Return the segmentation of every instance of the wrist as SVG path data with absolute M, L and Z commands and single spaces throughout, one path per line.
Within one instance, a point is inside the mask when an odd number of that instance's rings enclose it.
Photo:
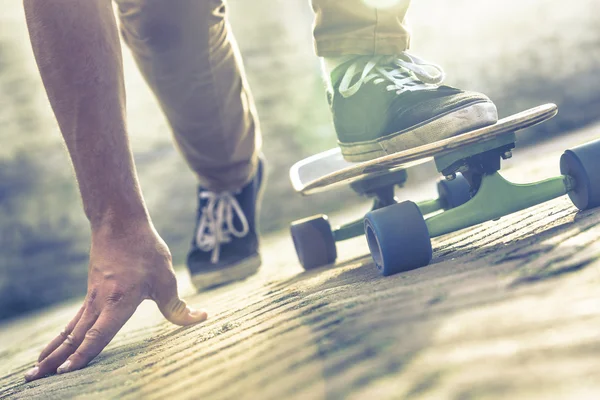
M 154 230 L 149 216 L 144 206 L 142 204 L 141 207 L 129 209 L 121 210 L 110 209 L 98 214 L 90 214 L 88 217 L 93 234 L 112 235 L 124 235 L 133 232 L 137 232 L 141 230 Z
M 154 264 L 163 266 L 171 262 L 171 256 L 170 251 L 167 245 L 155 229 L 151 220 L 147 214 L 143 216 L 135 216 L 133 215 L 125 216 L 113 214 L 108 216 L 96 224 L 92 224 L 92 251 L 96 248 L 103 248 L 127 253 L 134 258 L 139 257 L 142 259 L 154 259 Z

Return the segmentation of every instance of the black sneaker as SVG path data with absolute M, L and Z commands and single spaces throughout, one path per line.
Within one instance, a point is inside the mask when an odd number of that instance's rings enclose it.
M 433 142 L 495 123 L 498 119 L 496 107 L 489 98 L 482 94 L 460 90 L 449 86 L 439 86 L 445 75 L 439 66 L 428 63 L 406 53 L 395 56 L 357 57 L 335 68 L 331 75 L 333 93 L 328 93 L 339 145 L 346 161 L 365 161 Z
M 191 249 L 187 258 L 187 264 L 194 286 L 199 290 L 205 289 L 244 279 L 256 273 L 260 266 L 259 242 L 256 225 L 256 220 L 261 189 L 263 185 L 264 160 L 260 158 L 256 175 L 244 188 L 237 192 L 215 193 L 200 187 L 198 191 L 199 199 L 199 204 L 196 227 Z

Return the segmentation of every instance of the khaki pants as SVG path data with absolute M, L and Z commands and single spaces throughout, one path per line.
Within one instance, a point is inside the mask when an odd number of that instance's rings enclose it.
M 156 95 L 173 131 L 176 142 L 190 167 L 197 175 L 201 185 L 215 191 L 235 190 L 241 188 L 254 174 L 261 143 L 260 129 L 252 96 L 247 82 L 238 48 L 227 21 L 224 0 L 115 0 L 118 6 L 123 38 L 130 48 L 143 75 Z M 399 0 L 396 5 L 378 9 L 370 3 L 389 3 L 389 0 L 311 0 L 315 12 L 314 39 L 316 54 L 321 57 L 354 54 L 394 54 L 407 49 L 409 44 L 409 33 L 403 20 L 411 0 Z

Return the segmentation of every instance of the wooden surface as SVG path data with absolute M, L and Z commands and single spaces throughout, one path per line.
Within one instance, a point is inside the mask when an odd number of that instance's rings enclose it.
M 187 276 L 180 270 L 179 281 L 191 304 L 209 309 L 210 319 L 202 325 L 180 329 L 165 322 L 151 301 L 143 304 L 106 350 L 86 369 L 25 384 L 22 377 L 49 339 L 54 337 L 77 310 L 76 302 L 0 325 L 0 398 L 5 399 L 172 399 L 312 399 L 600 399 L 600 209 L 579 213 L 565 196 L 498 220 L 434 239 L 434 261 L 427 267 L 385 278 L 378 276 L 362 237 L 338 244 L 340 259 L 336 267 L 304 273 L 296 260 L 288 231 L 263 240 L 264 264 L 259 274 L 244 282 L 192 296 Z M 508 160 L 504 172 L 512 181 L 524 176 L 539 180 L 556 173 L 561 150 L 597 137 L 599 128 L 568 143 L 549 144 L 522 150 L 525 161 Z M 398 194 L 418 200 L 435 192 L 434 182 L 423 182 L 419 190 L 404 189 Z M 335 224 L 365 210 L 345 210 L 345 214 L 330 217 Z
M 307 195 L 332 189 L 339 185 L 347 184 L 390 169 L 408 168 L 416 163 L 427 161 L 437 155 L 441 155 L 464 146 L 471 144 L 484 142 L 503 134 L 514 132 L 530 127 L 551 118 L 557 114 L 558 110 L 556 104 L 545 104 L 502 119 L 495 124 L 453 137 L 368 161 L 359 163 L 345 163 L 339 162 L 340 169 L 332 171 L 333 167 L 323 168 L 323 174 L 306 183 L 299 177 L 292 177 L 292 181 L 296 190 L 301 193 Z M 332 158 L 336 155 L 330 150 Z M 335 161 L 329 164 L 335 165 Z
M 337 147 L 302 160 L 293 165 L 290 170 L 290 180 L 295 191 L 305 195 L 309 194 L 313 194 L 319 191 L 327 191 L 331 188 L 327 186 L 318 188 L 310 191 L 309 193 L 305 192 L 305 188 L 313 182 L 326 176 L 347 168 L 352 168 L 358 164 L 344 160 L 339 147 Z M 400 166 L 389 170 L 376 172 L 372 174 L 366 174 L 356 177 L 356 180 L 362 180 L 370 178 L 376 175 L 400 169 L 405 169 L 415 165 L 421 164 L 429 161 L 429 158 L 422 158 L 411 163 Z

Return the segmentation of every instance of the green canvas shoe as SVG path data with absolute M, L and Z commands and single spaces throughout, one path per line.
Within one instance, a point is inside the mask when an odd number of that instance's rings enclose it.
M 430 143 L 495 123 L 498 119 L 496 107 L 490 99 L 482 94 L 440 85 L 444 78 L 444 72 L 438 65 L 428 63 L 414 56 L 405 53 L 395 56 L 357 57 L 338 66 L 331 73 L 332 89 L 328 94 L 339 145 L 345 160 L 356 162 L 365 161 Z

